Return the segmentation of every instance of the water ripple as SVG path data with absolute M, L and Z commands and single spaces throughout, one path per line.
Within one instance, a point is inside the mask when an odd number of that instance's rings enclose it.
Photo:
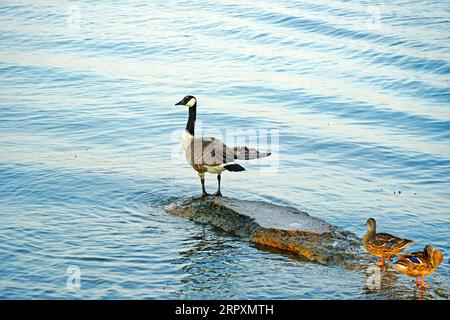
M 186 110 L 172 105 L 188 92 L 199 98 L 198 123 L 205 133 L 225 138 L 225 129 L 279 129 L 280 156 L 249 163 L 245 175 L 225 175 L 222 182 L 225 195 L 293 206 L 362 235 L 366 217 L 375 216 L 383 230 L 415 239 L 419 250 L 425 244 L 435 245 L 448 253 L 448 219 L 450 212 L 450 115 L 448 19 L 447 1 L 424 2 L 407 0 L 387 2 L 309 0 L 298 2 L 284 0 L 274 3 L 258 0 L 238 4 L 227 0 L 203 1 L 170 0 L 162 2 L 61 2 L 21 0 L 0 3 L 0 167 L 0 298 L 149 299 L 209 299 L 213 298 L 272 299 L 422 299 L 407 278 L 390 271 L 383 275 L 383 289 L 372 293 L 363 288 L 366 275 L 331 267 L 314 265 L 289 255 L 253 245 L 213 228 L 166 214 L 162 207 L 171 200 L 199 193 L 199 178 L 183 160 L 173 158 L 180 150 L 177 136 L 185 127 Z M 424 299 L 447 299 L 450 291 L 448 258 L 429 280 L 435 289 L 426 292 Z M 75 265 L 81 268 L 81 291 L 67 289 L 67 267 Z M 81 10 L 80 21 L 68 20 L 69 4 Z M 215 177 L 206 178 L 208 191 L 216 187 Z M 263 173 L 263 167 L 277 165 L 277 173 Z

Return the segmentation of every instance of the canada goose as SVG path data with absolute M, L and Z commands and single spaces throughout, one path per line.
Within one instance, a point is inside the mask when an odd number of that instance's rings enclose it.
M 376 222 L 374 218 L 369 218 L 366 223 L 368 230 L 363 238 L 363 244 L 366 251 L 373 255 L 381 258 L 379 265 L 384 266 L 385 264 L 385 257 L 387 258 L 386 260 L 390 260 L 391 256 L 396 254 L 400 252 L 414 244 L 414 241 L 397 237 L 387 233 L 376 233 Z
M 221 141 L 213 137 L 194 137 L 196 114 L 197 100 L 193 95 L 188 95 L 174 105 L 183 105 L 188 107 L 189 111 L 189 115 L 185 131 L 182 136 L 182 145 L 185 152 L 187 161 L 198 173 L 201 182 L 202 190 L 202 197 L 208 196 L 205 187 L 205 172 L 217 174 L 218 187 L 217 192 L 212 195 L 217 196 L 222 196 L 220 187 L 221 185 L 221 173 L 225 170 L 235 172 L 246 171 L 241 165 L 233 163 L 235 159 L 248 160 L 261 158 L 269 156 L 271 153 L 260 152 L 254 148 L 240 147 L 229 148 Z

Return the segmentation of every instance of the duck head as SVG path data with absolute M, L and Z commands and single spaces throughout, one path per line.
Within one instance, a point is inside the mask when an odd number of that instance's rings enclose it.
M 371 218 L 368 218 L 365 224 L 368 228 L 369 232 L 370 231 L 376 232 L 376 223 L 375 219 Z
M 442 261 L 443 260 L 443 256 L 440 250 L 436 248 L 431 247 L 430 245 L 426 245 L 424 249 L 424 253 L 429 257 L 431 263 L 434 268 L 437 268 Z

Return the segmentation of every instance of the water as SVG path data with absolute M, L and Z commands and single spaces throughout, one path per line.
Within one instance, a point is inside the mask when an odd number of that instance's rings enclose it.
M 0 298 L 127 298 L 195 299 L 199 298 L 328 299 L 448 299 L 450 290 L 449 269 L 450 161 L 450 30 L 448 1 L 269 1 L 251 0 L 243 4 L 226 0 L 204 1 L 79 1 L 73 2 L 1 0 L 0 11 Z M 223 194 L 239 198 L 265 200 L 302 209 L 361 236 L 365 231 L 363 224 L 368 216 L 376 218 L 382 230 L 417 240 L 414 250 L 430 244 L 444 251 L 444 262 L 427 280 L 434 288 L 423 293 L 414 288 L 412 279 L 394 272 L 383 273 L 381 290 L 365 290 L 367 275 L 337 267 L 322 266 L 253 245 L 215 229 L 164 213 L 163 207 L 169 200 L 198 194 L 201 188 L 195 173 L 187 164 L 171 159 L 179 148 L 178 136 L 187 118 L 186 108 L 172 106 L 186 94 L 195 94 L 199 101 L 198 119 L 206 132 L 235 128 L 279 130 L 280 151 L 277 172 L 261 172 L 262 168 L 277 164 L 275 156 L 255 163 L 245 163 L 247 172 L 223 174 Z M 67 267 L 76 265 L 81 271 L 81 290 L 68 290 Z M 207 177 L 207 190 L 214 191 L 215 177 Z

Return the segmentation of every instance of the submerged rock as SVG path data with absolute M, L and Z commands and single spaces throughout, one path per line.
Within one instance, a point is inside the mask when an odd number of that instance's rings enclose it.
M 318 218 L 309 215 L 294 208 L 277 205 L 261 201 L 253 201 L 241 200 L 230 198 L 209 197 L 205 198 L 191 198 L 172 202 L 165 208 L 168 213 L 188 218 L 195 221 L 213 225 L 238 236 L 245 238 L 254 243 L 289 251 L 309 260 L 324 264 L 338 264 L 354 269 L 363 260 L 367 260 L 361 249 L 360 240 L 355 234 L 340 229 Z

